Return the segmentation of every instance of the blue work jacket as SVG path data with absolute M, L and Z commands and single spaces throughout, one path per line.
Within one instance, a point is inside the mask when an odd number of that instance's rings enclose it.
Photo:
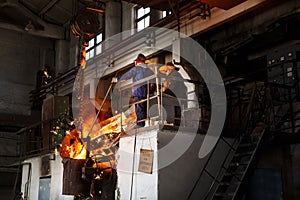
M 131 78 L 132 78 L 133 83 L 134 83 L 142 79 L 150 76 L 154 74 L 155 73 L 151 70 L 145 65 L 139 65 L 132 68 L 118 79 L 121 80 L 127 80 Z M 147 82 L 140 84 L 133 87 L 133 91 L 132 95 L 135 96 L 146 97 L 147 95 Z

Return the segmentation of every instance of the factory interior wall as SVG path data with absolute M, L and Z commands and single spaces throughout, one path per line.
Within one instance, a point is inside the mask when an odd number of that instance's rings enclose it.
M 182 156 L 169 165 L 159 170 L 159 199 L 172 199 L 177 200 L 184 199 L 188 199 L 190 194 L 190 199 L 204 199 L 212 183 L 213 179 L 205 173 L 201 173 L 209 157 L 210 159 L 206 169 L 213 175 L 218 173 L 221 167 L 227 152 L 230 151 L 230 147 L 221 140 L 216 147 L 214 152 L 212 155 L 208 154 L 203 159 L 198 157 L 201 145 L 204 139 L 205 135 L 200 134 L 196 134 L 193 142 L 185 152 L 183 152 Z M 195 133 L 179 133 L 172 131 L 162 131 L 159 135 L 159 149 L 170 142 L 170 141 L 176 134 L 184 140 L 183 138 Z M 160 163 L 163 158 L 158 155 L 158 162 Z M 227 142 L 231 143 L 232 139 L 226 138 Z
M 11 171 L 1 170 L 0 173 L 0 178 L 1 176 L 0 183 L 0 189 L 1 199 L 10 199 L 13 192 L 14 185 L 16 178 L 17 175 L 16 171 Z
M 38 156 L 33 158 L 28 159 L 23 162 L 22 175 L 21 191 L 24 198 L 26 184 L 28 181 L 29 189 L 29 199 L 40 199 L 42 192 L 46 189 L 43 186 L 42 181 L 47 179 L 50 180 L 50 186 L 49 184 L 50 190 L 49 199 L 68 200 L 74 199 L 74 196 L 70 195 L 62 195 L 63 171 L 63 166 L 61 157 L 58 155 L 49 155 L 50 161 L 50 175 L 43 177 L 41 174 L 42 161 L 41 160 L 42 156 Z M 24 163 L 31 163 L 31 173 L 28 173 L 30 166 Z M 28 180 L 28 174 L 30 174 L 30 178 Z
M 300 145 L 298 144 L 294 144 L 296 145 L 291 145 L 291 155 L 290 153 L 292 165 L 292 169 L 293 185 L 294 199 L 300 199 L 300 189 L 299 191 L 300 185 Z
M 1 64 L 0 83 L 0 88 L 2 96 L 0 103 L 0 113 L 27 115 L 27 116 L 31 114 L 29 98 L 29 92 L 35 88 L 36 82 L 36 72 L 44 66 L 54 67 L 54 57 L 53 40 L 42 38 L 7 30 L 1 29 L 0 34 L 1 39 L 0 44 L 2 51 L 0 52 Z
M 50 195 L 50 199 L 69 200 L 73 199 L 74 198 L 73 195 L 62 195 L 63 181 L 63 169 L 62 158 L 59 156 L 61 155 L 54 155 L 55 157 L 55 159 L 51 161 L 51 176 Z
M 204 138 L 204 135 L 197 134 L 191 146 L 184 152 L 182 156 L 169 165 L 159 170 L 159 199 L 172 199 L 176 200 L 183 199 L 187 199 L 189 193 L 192 189 L 197 179 L 199 174 L 203 168 L 204 164 L 207 159 L 199 159 L 198 156 L 199 150 Z M 160 148 L 168 144 L 173 137 L 175 136 L 176 132 L 172 131 L 162 131 L 159 136 L 159 144 Z M 182 138 L 190 135 L 183 133 L 184 134 L 179 133 Z M 164 158 L 158 154 L 159 162 Z M 202 190 L 197 192 L 204 192 Z
M 18 137 L 19 136 L 14 133 L 6 132 L 0 132 L 0 147 L 1 145 L 0 155 L 2 155 L 0 161 L 0 166 L 12 165 L 18 163 L 19 159 L 18 150 Z M 16 181 L 18 181 L 21 175 L 22 174 L 18 174 L 18 168 L 17 166 L 13 168 L 9 167 L 0 167 L 0 177 L 2 177 L 0 180 L 0 193 L 1 198 L 5 199 L 9 199 L 13 193 L 14 186 Z M 16 192 L 20 191 L 20 188 L 16 188 Z
M 265 145 L 262 149 L 260 154 L 258 158 L 259 159 L 257 165 L 254 170 L 260 170 L 273 171 L 277 170 L 277 171 L 281 172 L 281 184 L 282 182 L 281 188 L 283 192 L 283 199 L 300 199 L 300 194 L 299 190 L 300 186 L 299 171 L 300 161 L 299 163 L 300 157 L 300 145 L 296 144 L 289 145 L 279 144 L 276 145 Z M 259 178 L 263 181 L 269 181 L 264 178 Z M 260 189 L 256 187 L 257 191 Z M 268 187 L 272 189 L 272 186 Z M 263 188 L 266 190 L 268 188 Z M 273 188 L 274 190 L 274 185 Z
M 0 151 L 0 155 L 4 155 L 5 154 L 7 156 L 3 156 L 0 160 L 0 166 L 5 166 L 5 165 L 17 163 L 18 159 L 19 161 L 18 150 L 18 146 L 17 148 L 18 142 L 18 135 L 14 134 L 16 133 L 4 132 L 0 132 L 0 146 L 2 147 Z
M 28 159 L 23 162 L 22 173 L 21 191 L 25 196 L 27 193 L 25 188 L 27 187 L 28 184 L 28 195 L 29 199 L 38 199 L 38 191 L 39 185 L 40 169 L 41 159 L 38 157 L 34 158 Z
M 129 132 L 130 136 L 121 138 L 117 155 L 117 172 L 118 176 L 117 187 L 117 191 L 119 192 L 120 200 L 135 199 L 149 199 L 154 200 L 158 198 L 158 182 L 157 159 L 157 127 L 143 132 L 144 128 L 138 130 L 136 129 L 131 132 Z M 153 165 L 153 169 L 151 174 L 146 173 L 138 171 L 139 163 L 140 149 L 146 149 L 154 151 Z
M 134 28 L 134 26 L 132 22 L 134 21 L 134 12 L 133 10 L 134 6 L 135 5 L 127 2 L 122 2 L 122 31 L 124 31 L 129 30 Z M 131 35 L 127 35 L 123 34 L 122 37 L 122 39 L 124 39 Z
M 6 177 L 3 184 L 0 183 L 1 199 L 9 199 L 11 196 L 5 198 L 6 193 L 12 195 L 13 193 L 13 187 L 16 180 L 17 168 L 8 169 L 4 166 L 15 165 L 15 167 L 19 160 L 19 150 L 20 150 L 18 141 L 20 136 L 15 133 L 21 127 L 27 126 L 40 118 L 39 112 L 34 112 L 31 110 L 30 91 L 34 90 L 36 86 L 36 73 L 45 66 L 52 67 L 54 66 L 54 49 L 53 40 L 35 36 L 24 33 L 17 32 L 4 29 L 0 29 L 0 45 L 1 49 L 0 56 L 1 60 L 0 75 L 0 89 L 1 93 L 0 104 L 0 124 L 2 128 L 0 132 L 1 140 L 1 148 L 0 153 L 1 157 L 0 162 L 2 177 Z M 20 190 L 20 188 L 16 188 L 16 192 Z
M 31 112 L 28 92 L 35 88 L 36 72 L 44 65 L 51 65 L 49 66 L 60 65 L 55 71 L 59 73 L 76 66 L 77 62 L 78 41 L 70 32 L 70 55 L 66 54 L 70 57 L 69 67 L 65 68 L 68 61 L 63 61 L 55 60 L 54 57 L 58 58 L 63 54 L 55 55 L 53 40 L 33 36 L 12 31 L 4 30 L 0 29 L 0 35 L 2 39 L 0 42 L 1 47 L 6 50 L 0 52 L 0 57 L 2 60 L 0 87 L 2 92 L 2 97 L 0 103 L 0 113 L 15 114 L 30 116 Z M 161 169 L 158 175 L 159 194 L 157 194 L 160 199 L 165 199 L 171 194 L 173 199 L 180 199 L 180 195 L 187 194 L 196 178 L 202 167 L 201 161 L 198 161 L 196 156 L 192 156 L 199 150 L 193 145 L 181 158 L 171 165 L 165 168 Z M 283 190 L 294 194 L 294 199 L 300 199 L 300 181 L 299 177 L 300 155 L 300 149 L 299 145 L 292 145 L 289 151 L 283 150 L 277 146 L 265 148 L 262 154 L 259 162 L 257 168 L 273 168 L 282 170 L 284 176 L 288 178 Z M 58 156 L 55 161 L 51 161 L 51 167 L 52 171 L 51 178 L 51 198 L 67 199 L 73 197 L 65 197 L 61 195 L 61 185 L 62 171 L 62 166 L 60 162 L 60 157 Z M 31 162 L 33 167 L 32 170 L 31 188 L 35 187 L 37 191 L 32 191 L 31 199 L 38 199 L 39 178 L 40 160 L 39 156 L 37 158 L 26 160 L 26 162 Z M 123 13 L 121 26 L 123 31 L 132 28 L 133 10 L 132 4 L 122 2 L 122 9 Z M 14 154 L 14 142 L 8 143 L 1 140 L 6 146 L 10 146 L 8 150 L 4 148 L 5 153 L 10 152 Z M 26 170 L 28 166 L 24 164 L 23 169 L 23 175 L 22 190 L 24 194 L 24 182 L 26 178 Z M 207 180 L 201 179 L 202 186 L 209 186 L 209 179 L 207 176 Z M 198 195 L 203 195 L 204 189 L 199 185 Z M 189 169 L 184 171 L 187 173 L 182 173 L 183 169 Z M 186 181 L 192 179 L 188 185 Z M 192 163 L 190 159 L 197 160 Z M 128 36 L 123 35 L 123 39 Z M 223 38 L 219 40 L 223 43 Z M 158 140 L 163 140 L 161 136 Z M 216 164 L 213 168 L 217 169 Z M 201 135 L 196 137 L 202 137 Z
M 184 132 L 179 133 L 175 130 L 161 130 L 156 126 L 150 126 L 137 131 L 136 136 L 136 146 L 134 145 L 135 139 L 135 132 L 129 132 L 130 136 L 121 138 L 117 157 L 118 185 L 117 189 L 120 194 L 120 199 L 130 199 L 130 195 L 134 199 L 173 199 L 175 200 L 186 199 L 192 191 L 191 199 L 200 199 L 206 195 L 206 192 L 212 183 L 212 179 L 207 176 L 202 176 L 198 184 L 197 181 L 206 162 L 209 155 L 202 159 L 199 159 L 198 154 L 205 135 L 198 134 L 194 133 Z M 171 142 L 175 135 L 180 138 L 179 141 L 185 141 L 189 137 L 195 137 L 191 145 L 177 158 L 171 163 L 166 165 L 164 154 L 164 148 Z M 222 163 L 226 152 L 230 147 L 224 143 L 220 142 L 211 158 L 208 166 L 209 170 L 212 174 L 216 174 Z M 140 160 L 140 149 L 154 149 L 153 171 L 151 175 L 143 172 L 139 172 L 138 168 Z M 180 148 L 180 146 L 176 145 L 166 151 L 177 151 L 173 148 Z M 133 166 L 133 159 L 136 161 Z M 195 190 L 192 192 L 194 186 Z

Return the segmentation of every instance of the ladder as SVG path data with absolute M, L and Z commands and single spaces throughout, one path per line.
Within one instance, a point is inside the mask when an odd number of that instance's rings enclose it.
M 219 139 L 212 152 L 208 157 L 206 162 L 187 198 L 188 200 L 193 199 L 200 199 L 195 192 L 201 190 L 206 191 L 201 193 L 201 199 L 207 200 L 228 199 L 238 199 L 239 190 L 243 185 L 243 180 L 246 179 L 248 173 L 253 163 L 256 153 L 261 145 L 262 141 L 267 125 L 261 122 L 264 120 L 262 119 L 266 111 L 266 107 L 263 103 L 265 94 L 263 85 L 256 84 L 248 88 L 247 92 L 244 91 L 236 93 L 231 93 L 238 97 L 233 100 L 238 104 L 234 105 L 239 110 L 239 127 L 232 130 L 229 137 L 222 135 Z M 234 115 L 236 109 L 231 109 L 229 112 Z M 228 120 L 229 126 L 235 121 Z M 222 159 L 217 163 L 214 161 Z M 221 150 L 222 155 L 219 154 Z
M 228 157 L 222 164 L 222 165 L 214 179 L 207 193 L 206 194 L 205 199 L 219 200 L 217 199 L 232 200 L 239 199 L 239 192 L 244 183 L 243 181 L 246 179 L 255 158 L 256 154 L 258 150 L 261 145 L 262 141 L 267 125 L 261 122 L 259 118 L 264 115 L 266 107 L 265 105 L 262 106 L 265 93 L 264 90 L 264 86 L 255 84 L 252 88 L 250 97 L 246 111 L 245 120 L 245 124 L 242 124 L 242 134 L 234 141 L 233 145 L 229 146 L 231 149 L 231 153 L 230 151 Z M 243 96 L 240 98 L 244 98 Z
M 245 177 L 246 177 L 253 160 L 260 145 L 266 128 L 266 124 L 260 123 L 254 129 L 251 135 L 241 137 L 240 141 L 235 149 L 235 153 L 233 154 L 231 162 L 225 166 L 223 164 L 223 175 L 221 179 L 215 180 L 215 184 L 213 194 L 210 199 L 207 195 L 206 199 L 216 200 L 221 199 L 229 200 L 238 198 L 238 192 L 242 184 Z M 213 187 L 210 188 L 213 189 Z

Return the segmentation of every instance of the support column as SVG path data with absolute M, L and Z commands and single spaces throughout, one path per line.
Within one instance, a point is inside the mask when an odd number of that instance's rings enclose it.
M 154 24 L 155 23 L 161 19 L 161 11 L 155 9 L 151 9 L 150 16 L 150 25 Z
M 56 40 L 55 43 L 55 65 L 56 67 L 55 72 L 56 76 L 65 72 L 68 70 L 70 62 L 69 58 L 70 54 L 69 46 L 70 46 L 69 42 L 65 40 Z
M 114 1 L 110 0 L 112 1 L 106 1 L 105 12 L 105 38 L 109 38 L 121 32 L 122 30 L 122 8 L 121 1 Z M 108 47 L 112 46 L 117 43 L 121 40 L 121 37 L 112 37 L 115 39 L 112 41 L 110 41 L 106 44 L 109 44 L 104 48 L 110 48 Z

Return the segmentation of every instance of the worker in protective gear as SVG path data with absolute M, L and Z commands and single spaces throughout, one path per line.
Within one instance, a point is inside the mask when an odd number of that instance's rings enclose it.
M 119 78 L 120 81 L 125 80 L 131 79 L 132 78 L 133 83 L 150 76 L 154 74 L 152 70 L 147 67 L 147 63 L 149 62 L 143 54 L 139 54 L 135 60 L 135 66 Z M 147 82 L 145 82 L 138 85 L 134 85 L 132 95 L 134 98 L 134 102 L 137 102 L 143 100 L 141 99 L 146 99 L 148 91 Z M 137 119 L 137 126 L 142 127 L 146 126 L 145 125 L 145 121 L 139 121 L 141 120 L 145 120 L 147 116 L 147 103 L 145 100 L 144 102 L 136 104 L 135 104 Z
M 166 75 L 166 79 L 163 84 L 163 89 L 162 89 L 164 93 L 178 98 L 182 98 L 186 99 L 187 94 L 187 89 L 184 83 L 184 79 L 183 78 L 178 71 L 179 71 L 179 68 L 174 66 L 175 65 L 171 62 L 167 62 L 166 65 L 160 67 L 159 70 L 162 74 Z
M 171 62 L 167 62 L 166 65 L 160 67 L 159 70 L 160 73 L 165 75 L 165 81 L 164 81 L 162 90 L 165 95 L 164 100 L 165 107 L 172 107 L 171 110 L 168 110 L 168 116 L 166 120 L 169 123 L 173 123 L 178 126 L 179 126 L 181 121 L 180 119 L 183 106 L 186 107 L 187 103 L 187 88 L 185 85 L 184 80 L 180 73 L 178 72 L 180 68 L 173 66 L 175 65 Z

